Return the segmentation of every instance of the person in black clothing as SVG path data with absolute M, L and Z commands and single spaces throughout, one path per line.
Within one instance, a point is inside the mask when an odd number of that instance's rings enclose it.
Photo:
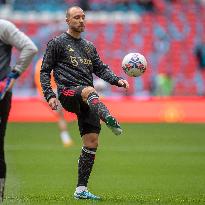
M 205 36 L 204 39 L 196 46 L 195 53 L 197 60 L 199 69 L 204 70 L 205 70 Z
M 65 32 L 49 41 L 43 60 L 40 75 L 40 79 L 44 95 L 51 108 L 55 110 L 58 106 L 58 101 L 55 94 L 52 89 L 50 83 L 52 70 L 57 87 L 59 99 L 62 105 L 67 111 L 75 113 L 78 119 L 79 130 L 82 138 L 83 145 L 81 154 L 78 163 L 78 182 L 74 197 L 78 199 L 99 199 L 101 198 L 90 193 L 87 188 L 88 181 L 94 162 L 96 152 L 98 145 L 98 138 L 101 128 L 100 123 L 100 119 L 105 122 L 108 127 L 117 135 L 121 134 L 122 130 L 119 124 L 106 107 L 99 99 L 99 97 L 93 85 L 93 73 L 104 80 L 111 84 L 128 89 L 129 85 L 127 81 L 115 75 L 107 65 L 102 62 L 93 44 L 85 39 L 81 38 L 81 34 L 84 30 L 85 26 L 85 15 L 83 11 L 80 7 L 75 6 L 68 9 L 66 13 L 66 19 L 69 29 Z
M 6 176 L 6 165 L 4 148 L 4 144 L 7 125 L 9 115 L 11 107 L 12 97 L 12 89 L 18 77 L 20 77 L 23 72 L 27 69 L 33 58 L 38 51 L 38 49 L 29 37 L 18 29 L 12 22 L 6 20 L 0 19 L 0 78 L 0 205 L 3 200 L 4 195 L 4 191 Z M 17 48 L 20 52 L 19 57 L 15 65 L 11 68 L 10 64 L 12 53 L 12 49 L 13 47 Z
M 196 73 L 197 79 L 197 89 L 198 95 L 204 96 L 205 94 L 205 83 L 204 79 L 205 73 L 205 37 L 202 37 L 201 41 L 196 45 L 194 52 L 198 66 L 198 69 Z

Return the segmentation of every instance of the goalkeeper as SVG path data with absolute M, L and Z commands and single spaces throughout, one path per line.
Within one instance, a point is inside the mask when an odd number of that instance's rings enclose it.
M 6 172 L 6 167 L 4 151 L 4 140 L 7 122 L 11 106 L 12 93 L 11 90 L 16 80 L 21 74 L 28 66 L 31 62 L 32 59 L 38 50 L 30 38 L 23 33 L 12 23 L 8 21 L 0 19 L 0 78 L 0 204 L 3 200 L 4 188 L 5 184 Z M 10 63 L 12 52 L 12 47 L 16 48 L 20 51 L 20 55 L 18 60 L 16 64 L 13 68 L 10 67 Z

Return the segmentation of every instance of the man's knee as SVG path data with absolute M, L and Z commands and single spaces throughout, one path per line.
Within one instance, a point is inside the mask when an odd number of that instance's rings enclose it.
M 98 146 L 98 134 L 92 133 L 88 133 L 90 134 L 86 134 L 82 136 L 83 138 L 83 143 L 85 147 L 92 148 L 97 148 Z
M 96 138 L 95 140 L 91 140 L 86 142 L 87 143 L 84 143 L 85 146 L 89 148 L 97 148 L 98 146 L 98 141 Z
M 93 87 L 89 86 L 87 87 L 85 87 L 82 91 L 81 95 L 84 102 L 86 102 L 90 93 L 97 93 L 95 89 Z

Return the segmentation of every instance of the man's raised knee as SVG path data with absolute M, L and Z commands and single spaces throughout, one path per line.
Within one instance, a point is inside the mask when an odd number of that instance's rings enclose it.
M 81 95 L 84 102 L 85 101 L 86 102 L 88 98 L 89 94 L 95 92 L 93 93 L 97 93 L 95 89 L 93 87 L 89 86 L 87 87 L 85 87 L 82 91 Z

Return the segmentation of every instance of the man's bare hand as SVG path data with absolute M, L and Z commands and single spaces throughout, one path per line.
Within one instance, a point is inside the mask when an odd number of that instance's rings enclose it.
M 118 81 L 118 84 L 122 87 L 123 87 L 127 89 L 129 88 L 129 84 L 126 80 L 122 79 Z
M 51 110 L 57 110 L 58 108 L 58 103 L 59 103 L 57 99 L 58 98 L 50 98 L 48 104 L 49 102 L 49 106 L 53 109 Z

